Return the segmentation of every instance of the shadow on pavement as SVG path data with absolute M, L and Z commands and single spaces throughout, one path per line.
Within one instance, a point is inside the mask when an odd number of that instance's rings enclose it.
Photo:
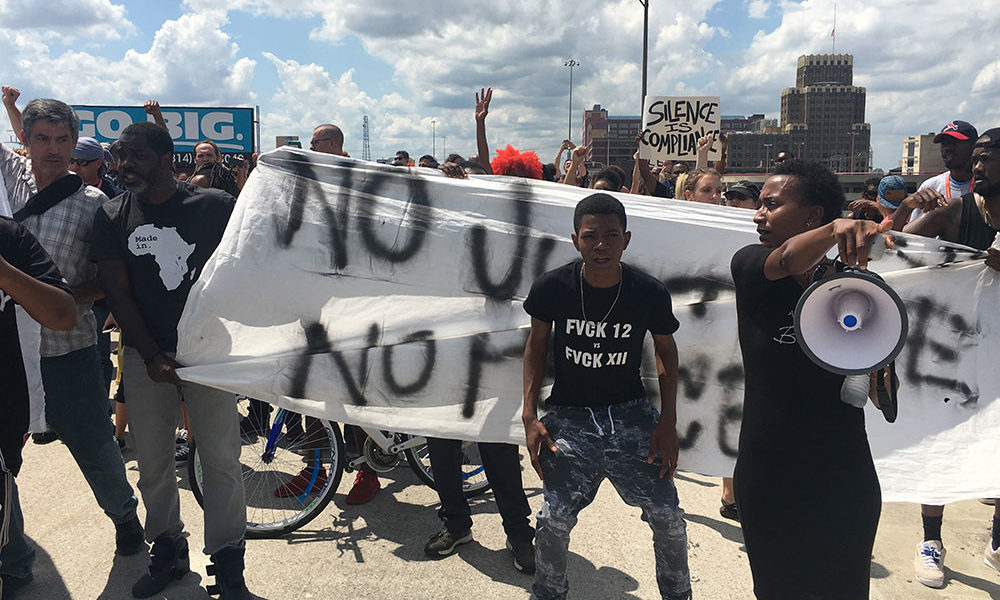
M 883 579 L 888 577 L 892 574 L 887 568 L 873 559 L 871 563 L 870 576 L 873 579 Z
M 460 547 L 457 552 L 457 558 L 465 562 L 494 581 L 522 588 L 528 592 L 535 576 L 518 572 L 513 565 L 512 555 L 505 549 L 497 550 L 492 550 L 484 547 L 474 540 L 473 542 Z M 424 560 L 434 560 L 426 556 Z
M 684 517 L 686 521 L 696 523 L 707 527 L 716 531 L 726 539 L 736 543 L 741 544 L 740 550 L 745 552 L 745 547 L 742 546 L 744 542 L 742 531 L 740 527 L 729 523 L 701 515 L 686 512 Z
M 574 589 L 576 597 L 617 599 L 628 600 L 639 600 L 640 597 L 629 593 L 638 589 L 638 581 L 622 571 L 615 568 L 606 566 L 597 568 L 590 562 L 577 554 L 571 552 L 568 557 L 567 574 L 570 590 L 570 597 L 574 596 Z
M 31 547 L 35 549 L 36 555 L 32 573 L 34 578 L 32 582 L 16 591 L 16 596 L 20 598 L 44 598 L 48 600 L 67 600 L 71 598 L 70 592 L 50 556 L 41 545 L 29 536 L 25 535 L 25 539 Z
M 98 600 L 116 600 L 131 597 L 131 586 L 146 573 L 147 565 L 149 560 L 147 550 L 135 555 L 126 557 L 116 555 L 104 589 L 98 597 Z
M 947 568 L 949 580 L 949 587 L 954 581 L 965 585 L 972 589 L 976 589 L 986 592 L 992 600 L 1000 600 L 1000 585 L 994 582 L 983 579 Z M 988 569 L 984 564 L 982 567 Z

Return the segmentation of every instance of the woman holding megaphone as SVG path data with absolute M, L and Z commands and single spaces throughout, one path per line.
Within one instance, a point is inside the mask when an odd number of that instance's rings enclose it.
M 892 228 L 892 223 L 839 219 L 845 197 L 836 176 L 821 164 L 792 159 L 779 165 L 760 191 L 761 206 L 754 218 L 761 242 L 738 250 L 730 265 L 736 289 L 739 333 L 745 371 L 745 397 L 735 477 L 736 497 L 757 599 L 868 599 L 871 555 L 881 508 L 881 492 L 870 451 L 862 410 L 840 401 L 844 377 L 815 365 L 797 343 L 793 314 L 800 296 L 813 282 L 847 267 L 866 268 L 870 240 Z M 825 258 L 832 247 L 839 247 L 839 262 Z

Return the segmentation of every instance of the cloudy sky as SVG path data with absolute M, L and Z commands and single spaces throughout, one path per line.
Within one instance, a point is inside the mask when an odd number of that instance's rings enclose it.
M 167 105 L 261 106 L 263 150 L 273 149 L 275 135 L 298 135 L 307 141 L 313 125 L 332 121 L 344 128 L 348 153 L 361 157 L 362 115 L 370 115 L 372 157 L 389 156 L 402 147 L 416 156 L 432 151 L 432 120 L 436 118 L 437 152 L 474 152 L 474 91 L 488 85 L 495 89 L 487 128 L 492 146 L 509 143 L 550 158 L 567 131 L 569 74 L 563 63 L 572 57 L 583 65 L 574 70 L 574 137 L 579 139 L 583 108 L 599 103 L 613 114 L 638 114 L 641 89 L 642 8 L 638 0 L 512 0 L 490 3 L 463 0 L 299 0 L 192 0 L 155 2 L 126 0 L 0 0 L 0 81 L 21 88 L 23 100 L 45 95 L 76 104 L 137 105 L 152 97 Z M 855 54 L 855 84 L 867 87 L 867 119 L 872 125 L 875 167 L 897 167 L 904 136 L 930 132 L 959 117 L 984 130 L 1000 123 L 1000 13 L 994 0 L 967 0 L 961 3 L 919 0 L 837 0 L 836 51 Z M 794 85 L 796 56 L 831 51 L 834 0 L 651 0 L 649 93 L 656 95 L 720 95 L 724 114 L 780 113 L 780 89 Z M 0 135 L 7 141 L 10 125 L 0 119 Z

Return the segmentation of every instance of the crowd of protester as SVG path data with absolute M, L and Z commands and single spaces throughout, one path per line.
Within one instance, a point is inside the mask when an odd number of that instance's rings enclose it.
M 782 328 L 804 287 L 845 267 L 866 266 L 867 251 L 850 240 L 871 239 L 892 229 L 962 244 L 987 251 L 986 265 L 1000 271 L 995 215 L 1000 209 L 1000 128 L 980 133 L 969 123 L 954 120 L 935 137 L 948 171 L 927 180 L 911 195 L 899 175 L 869 179 L 860 198 L 847 203 L 834 173 L 782 151 L 762 189 L 747 179 L 724 184 L 726 137 L 705 136 L 698 141 L 697 161 L 651 164 L 636 153 L 631 175 L 613 164 L 591 172 L 586 165 L 592 148 L 563 140 L 551 164 L 509 145 L 492 152 L 485 133 L 493 89 L 475 93 L 476 155 L 412 158 L 404 149 L 396 153 L 392 165 L 438 170 L 450 178 L 505 174 L 594 190 L 575 207 L 572 240 L 582 258 L 539 276 L 523 305 L 532 322 L 524 357 L 524 422 L 528 455 L 543 484 L 543 506 L 532 528 L 516 445 L 480 443 L 479 451 L 495 496 L 515 569 L 535 576 L 534 598 L 565 598 L 568 593 L 567 554 L 571 530 L 604 479 L 610 479 L 625 502 L 638 507 L 652 530 L 658 589 L 662 598 L 691 598 L 685 524 L 673 477 L 678 457 L 675 408 L 679 357 L 672 335 L 679 328 L 665 284 L 621 261 L 631 236 L 619 192 L 735 207 L 756 223 L 761 242 L 739 250 L 732 262 L 747 389 L 735 479 L 723 479 L 720 514 L 742 524 L 757 598 L 866 598 L 881 498 L 860 410 L 839 401 L 841 378 L 817 368 L 795 345 L 776 346 L 761 331 Z M 189 571 L 188 542 L 181 523 L 175 468 L 186 460 L 196 431 L 205 479 L 205 553 L 211 555 L 216 582 L 209 590 L 227 600 L 251 598 L 244 579 L 245 500 L 239 461 L 240 436 L 267 431 L 270 407 L 257 401 L 241 420 L 230 395 L 179 379 L 176 370 L 177 325 L 192 281 L 218 244 L 256 157 L 228 167 L 218 146 L 209 139 L 195 145 L 192 172 L 176 172 L 171 139 L 155 99 L 145 103 L 151 121 L 131 125 L 108 147 L 80 134 L 72 108 L 57 100 L 35 99 L 18 109 L 18 90 L 4 85 L 2 103 L 25 148 L 20 153 L 0 144 L 0 337 L 6 381 L 13 382 L 0 403 L 0 543 L 3 600 L 30 584 L 36 552 L 26 538 L 16 482 L 32 409 L 13 305 L 20 306 L 41 325 L 40 367 L 48 432 L 35 432 L 35 443 L 63 441 L 116 530 L 116 553 L 125 557 L 149 550 L 148 571 L 131 588 L 134 598 L 152 597 Z M 424 545 L 429 558 L 445 558 L 473 539 L 471 512 L 461 487 L 461 442 L 432 438 L 427 440 L 445 527 Z M 925 586 L 944 586 L 943 506 L 921 507 L 924 535 L 914 555 L 915 576 Z M 630 355 L 626 369 L 584 368 L 566 358 L 604 326 L 635 328 L 636 336 L 603 342 Z M 646 331 L 653 337 L 662 405 L 659 413 L 648 404 L 638 376 Z M 133 435 L 147 520 L 140 524 L 122 456 L 126 425 Z M 342 129 L 327 122 L 313 130 L 310 150 L 347 157 Z M 376 471 L 361 467 L 346 502 L 366 504 L 381 488 Z M 309 492 L 310 465 L 273 491 L 280 498 Z M 985 563 L 1000 572 L 1000 508 L 996 506 Z M 804 372 L 814 389 L 804 411 L 781 410 L 800 395 Z M 548 400 L 538 396 L 552 347 L 556 383 Z M 185 261 L 173 270 L 159 260 L 161 251 L 182 252 Z M 129 402 L 108 402 L 115 370 L 111 355 L 118 355 L 118 397 Z M 838 546 L 837 557 L 818 556 L 814 546 L 823 539 Z M 355 455 L 365 443 L 363 430 L 347 427 Z M 309 431 L 316 420 L 291 414 L 287 422 Z M 112 349 L 109 331 L 118 328 L 122 348 Z M 710 165 L 708 155 L 718 143 L 722 157 Z M 841 248 L 838 262 L 824 258 L 835 245 Z M 793 380 L 781 373 L 791 364 L 800 376 Z M 549 412 L 539 420 L 537 408 L 544 399 Z

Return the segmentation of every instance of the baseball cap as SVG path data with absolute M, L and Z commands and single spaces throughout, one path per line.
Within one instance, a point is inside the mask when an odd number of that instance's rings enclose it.
M 76 159 L 87 160 L 104 159 L 105 155 L 103 146 L 93 137 L 80 137 L 72 153 L 72 157 Z
M 755 201 L 759 200 L 760 190 L 755 184 L 747 180 L 740 180 L 724 192 L 724 196 L 728 199 L 731 193 L 737 193 L 748 197 Z
M 976 142 L 976 146 L 987 148 L 995 148 L 1000 147 L 1000 127 L 992 128 L 980 135 Z
M 881 205 L 887 208 L 897 209 L 906 195 L 906 184 L 902 177 L 895 175 L 889 175 L 881 179 L 878 186 L 878 200 Z M 898 199 L 886 199 L 886 192 L 897 191 L 902 189 L 903 193 Z
M 968 122 L 958 120 L 948 123 L 933 139 L 933 143 L 941 143 L 944 136 L 949 136 L 955 139 L 963 141 L 977 138 L 978 134 L 976 128 Z

